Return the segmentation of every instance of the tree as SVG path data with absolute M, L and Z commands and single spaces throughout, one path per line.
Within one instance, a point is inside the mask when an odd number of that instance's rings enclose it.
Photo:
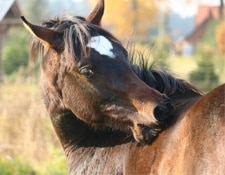
M 202 43 L 202 50 L 198 53 L 199 55 L 200 60 L 199 60 L 197 69 L 192 72 L 191 73 L 189 76 L 191 82 L 197 86 L 197 87 L 206 92 L 218 86 L 218 83 L 219 79 L 215 72 L 215 69 L 213 63 L 213 58 L 214 52 L 210 45 L 206 43 Z
M 28 62 L 28 48 L 27 50 L 28 43 L 27 45 L 28 40 L 28 36 L 26 31 L 22 28 L 15 28 L 10 30 L 7 36 L 7 40 L 4 48 L 3 49 L 3 61 L 2 59 L 3 66 L 3 70 L 5 74 L 9 75 L 14 73 L 18 71 L 18 69 L 22 66 L 27 66 Z
M 26 67 L 28 64 L 28 47 L 29 35 L 22 26 L 21 28 L 11 28 L 5 37 L 5 43 L 2 51 L 2 55 L 3 73 L 7 75 L 10 75 L 16 72 L 17 72 L 20 67 Z M 24 3 L 24 1 L 20 0 L 18 2 L 21 8 L 22 15 L 26 16 L 30 20 L 34 22 L 38 22 L 41 20 L 45 19 L 47 16 L 47 8 L 44 8 L 47 6 L 47 2 L 44 0 L 31 0 Z
M 156 22 L 156 18 L 157 12 L 156 6 L 153 0 L 143 1 L 145 0 L 115 0 L 111 1 L 105 1 L 106 10 L 103 19 L 103 26 L 105 26 L 109 28 L 115 35 L 129 37 L 134 31 L 135 33 L 136 38 L 146 38 L 149 32 L 149 28 L 153 26 Z M 91 1 L 92 6 L 97 2 L 95 1 L 94 3 Z

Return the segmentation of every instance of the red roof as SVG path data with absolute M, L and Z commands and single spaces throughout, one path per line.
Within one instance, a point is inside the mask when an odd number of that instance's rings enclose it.
M 217 6 L 201 5 L 198 6 L 198 11 L 197 13 L 195 23 L 196 21 L 196 25 L 200 25 L 208 16 L 210 12 L 211 14 L 213 19 L 219 19 L 219 8 L 221 7 Z M 223 12 L 224 14 L 225 16 L 225 6 Z

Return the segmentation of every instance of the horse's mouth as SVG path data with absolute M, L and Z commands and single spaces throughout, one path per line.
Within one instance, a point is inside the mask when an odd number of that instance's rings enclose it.
M 173 120 L 175 113 L 175 108 L 169 103 L 164 103 L 166 104 L 156 106 L 154 110 L 154 116 L 156 119 L 156 121 L 154 122 L 140 122 L 140 121 L 134 124 L 130 127 L 132 131 L 134 138 L 138 143 L 143 144 L 149 144 L 158 136 L 161 131 L 170 125 Z
M 158 136 L 159 133 L 162 129 L 158 126 L 155 124 L 149 125 L 149 126 L 142 124 L 138 124 L 135 126 L 131 127 L 131 128 L 134 138 L 139 144 L 144 145 L 152 143 L 154 139 Z

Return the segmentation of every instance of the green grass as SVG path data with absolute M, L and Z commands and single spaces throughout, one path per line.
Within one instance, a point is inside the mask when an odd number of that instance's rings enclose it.
M 62 154 L 61 150 L 57 148 L 52 148 L 49 156 L 45 160 L 41 161 L 34 160 L 32 161 L 27 160 L 27 158 L 21 155 L 20 157 L 12 157 L 8 156 L 2 157 L 0 159 L 0 175 L 66 175 L 67 173 L 65 162 L 66 162 L 64 154 Z
M 28 162 L 23 159 L 25 158 L 20 158 L 16 157 L 13 159 L 5 157 L 6 158 L 0 158 L 0 174 L 3 175 L 35 175 L 36 173 L 33 167 Z

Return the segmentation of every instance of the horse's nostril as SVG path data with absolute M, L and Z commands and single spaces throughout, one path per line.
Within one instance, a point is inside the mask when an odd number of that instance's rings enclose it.
M 156 119 L 160 122 L 162 122 L 166 119 L 168 111 L 168 108 L 167 107 L 162 105 L 159 105 L 155 107 L 154 110 L 154 115 Z
M 163 122 L 164 123 L 170 120 L 174 114 L 174 110 L 175 111 L 173 106 L 169 103 L 166 103 L 166 105 L 159 105 L 154 108 L 154 115 L 156 119 L 160 122 Z

